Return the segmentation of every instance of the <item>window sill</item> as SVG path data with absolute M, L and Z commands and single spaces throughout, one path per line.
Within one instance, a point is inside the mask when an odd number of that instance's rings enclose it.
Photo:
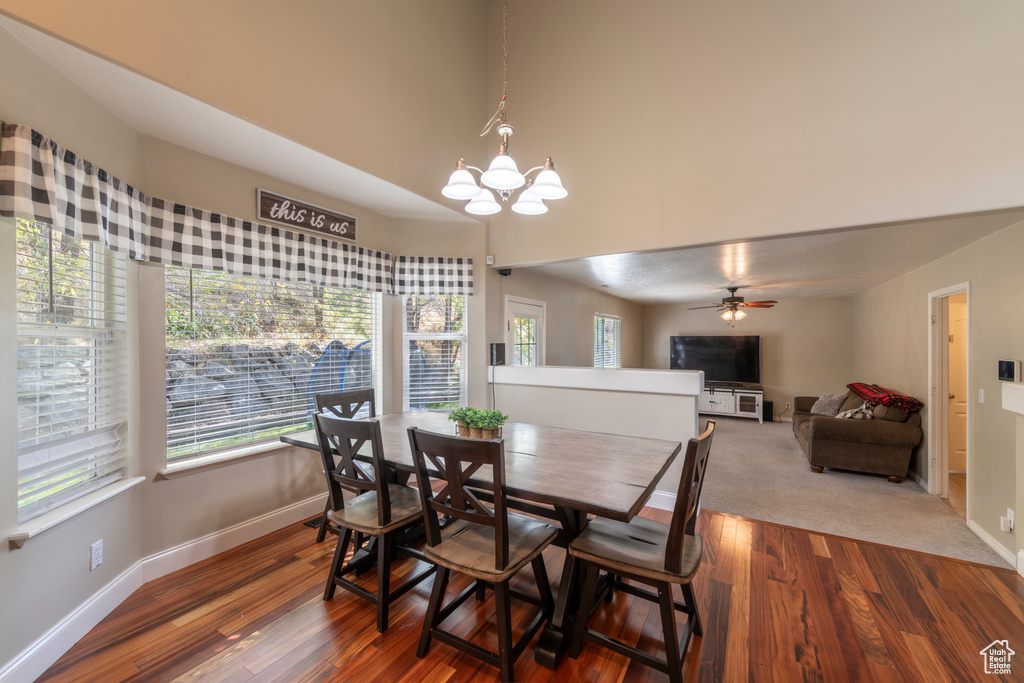
M 283 450 L 292 449 L 297 447 L 275 440 L 269 441 L 189 459 L 158 470 L 158 476 L 165 479 L 172 479 L 195 474 L 267 456 Z
M 90 510 L 132 489 L 146 479 L 140 476 L 121 480 L 78 498 L 55 509 L 18 526 L 17 531 L 9 536 L 9 547 L 14 548 L 20 548 L 30 541 L 59 527 Z

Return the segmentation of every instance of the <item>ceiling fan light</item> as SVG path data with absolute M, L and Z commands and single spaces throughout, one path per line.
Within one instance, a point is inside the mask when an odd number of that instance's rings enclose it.
M 747 315 L 743 310 L 739 309 L 737 309 L 734 313 L 734 320 L 740 320 L 744 319 Z
M 536 180 L 531 187 L 537 196 L 542 199 L 549 200 L 564 198 L 568 194 L 561 182 L 559 175 L 552 169 L 545 169 L 539 173 Z
M 468 213 L 479 215 L 489 215 L 500 212 L 501 206 L 495 200 L 493 195 L 489 190 L 478 187 L 476 196 L 471 199 L 465 208 Z
M 736 311 L 730 309 L 725 311 L 721 314 L 721 318 L 726 321 L 729 322 L 735 321 Z
M 451 175 L 448 183 L 442 190 L 442 194 L 446 197 L 458 200 L 466 200 L 471 199 L 477 195 L 480 189 L 471 173 L 463 168 L 457 168 Z
M 491 163 L 487 170 L 482 174 L 481 179 L 485 185 L 496 190 L 514 190 L 525 185 L 525 177 L 520 173 L 514 160 L 506 154 L 498 154 Z

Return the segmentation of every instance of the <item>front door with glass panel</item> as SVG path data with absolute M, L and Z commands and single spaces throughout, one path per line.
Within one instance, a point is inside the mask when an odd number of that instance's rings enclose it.
M 545 364 L 545 346 L 546 306 L 545 302 L 510 295 L 505 297 L 505 314 L 506 328 L 505 335 L 509 364 L 534 366 Z

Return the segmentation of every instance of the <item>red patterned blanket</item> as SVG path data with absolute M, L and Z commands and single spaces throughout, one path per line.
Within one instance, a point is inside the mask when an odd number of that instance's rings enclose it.
M 897 407 L 908 413 L 919 411 L 924 407 L 923 403 L 917 399 L 912 397 L 898 394 L 890 390 L 875 385 L 855 382 L 847 385 L 848 389 L 861 398 L 872 403 Z

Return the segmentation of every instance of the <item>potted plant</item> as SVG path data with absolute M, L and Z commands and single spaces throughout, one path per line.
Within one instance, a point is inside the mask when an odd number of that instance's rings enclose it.
M 484 409 L 478 409 L 471 407 L 461 407 L 449 413 L 449 419 L 457 423 L 459 435 L 477 438 L 497 438 L 501 432 L 500 428 L 509 417 L 498 410 Z

